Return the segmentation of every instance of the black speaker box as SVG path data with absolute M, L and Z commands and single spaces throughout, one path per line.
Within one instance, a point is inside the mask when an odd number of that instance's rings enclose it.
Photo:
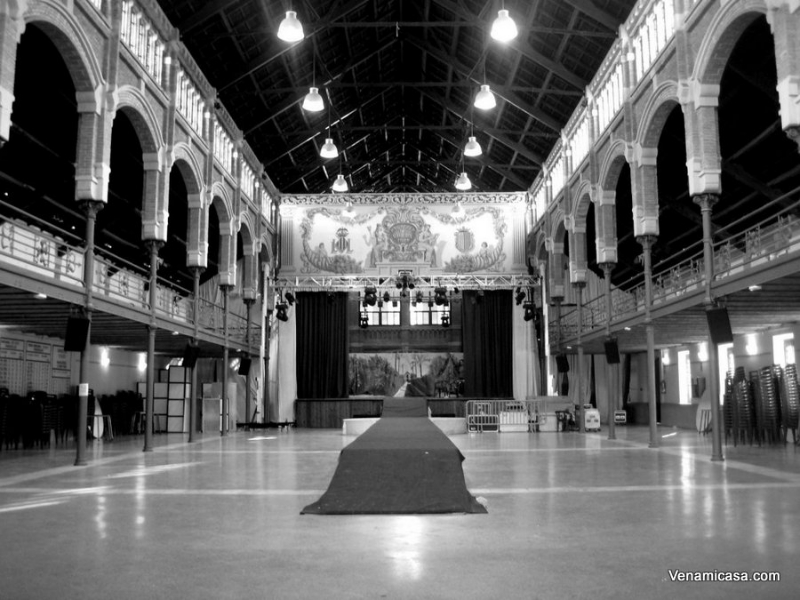
M 556 356 L 557 372 L 562 373 L 569 372 L 570 369 L 568 360 L 566 355 L 560 354 Z
M 706 310 L 706 313 L 710 336 L 713 344 L 717 345 L 731 343 L 733 342 L 733 336 L 727 309 L 723 307 Z
M 187 344 L 185 347 L 183 358 L 183 366 L 187 368 L 194 368 L 200 353 L 200 349 L 199 345 Z
M 616 364 L 620 363 L 620 357 L 618 345 L 617 340 L 612 338 L 607 340 L 604 342 L 606 359 L 608 364 Z
M 89 330 L 90 322 L 88 318 L 77 316 L 72 316 L 68 318 L 65 339 L 64 350 L 70 352 L 82 352 L 85 347 Z
M 238 370 L 238 374 L 241 375 L 247 376 L 249 372 L 251 364 L 251 358 L 241 358 Z

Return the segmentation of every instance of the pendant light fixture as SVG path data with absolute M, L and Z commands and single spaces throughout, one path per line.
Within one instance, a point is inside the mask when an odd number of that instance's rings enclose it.
M 496 107 L 496 99 L 488 84 L 482 84 L 478 93 L 475 98 L 474 106 L 482 110 L 489 110 Z
M 331 137 L 325 138 L 325 142 L 321 148 L 320 152 L 320 156 L 327 159 L 334 158 L 338 157 L 338 150 Z
M 312 85 L 310 88 L 303 101 L 302 108 L 310 112 L 319 112 L 324 110 L 324 102 L 322 97 L 319 93 L 318 89 L 315 85 L 315 68 L 316 50 L 313 51 L 312 66 Z
M 470 157 L 474 157 L 482 155 L 482 149 L 476 138 L 474 134 L 474 110 L 471 110 L 471 134 L 468 139 L 467 143 L 464 150 L 464 155 Z
M 461 191 L 465 191 L 471 189 L 472 185 L 470 180 L 465 170 L 464 165 L 464 158 L 462 153 L 461 162 L 461 167 L 462 171 L 457 177 L 454 184 L 456 189 Z
M 496 99 L 489 86 L 486 82 L 486 55 L 484 55 L 483 66 L 483 78 L 484 84 L 481 85 L 479 91 L 474 100 L 474 106 L 482 110 L 490 110 L 496 106 Z
M 320 157 L 328 159 L 338 157 L 338 149 L 333 141 L 332 137 L 327 137 L 323 145 L 320 150 Z M 333 105 L 329 88 L 326 88 L 326 93 L 331 110 L 328 111 L 328 135 L 332 136 L 331 127 L 331 113 L 333 110 Z
M 505 43 L 515 38 L 518 33 L 516 25 L 512 18 L 509 15 L 509 11 L 504 9 L 504 2 L 501 2 L 501 9 L 498 13 L 498 16 L 493 23 L 491 30 L 491 37 L 496 40 Z
M 278 35 L 279 39 L 289 42 L 296 42 L 302 40 L 304 37 L 304 33 L 302 25 L 298 19 L 295 11 L 287 11 L 286 16 L 279 25 Z
M 457 176 L 455 183 L 455 188 L 462 191 L 466 191 L 472 188 L 472 184 L 466 172 L 464 171 Z
M 348 186 L 347 182 L 342 173 L 339 173 L 336 178 L 332 186 L 332 189 L 337 192 L 344 192 L 348 191 Z

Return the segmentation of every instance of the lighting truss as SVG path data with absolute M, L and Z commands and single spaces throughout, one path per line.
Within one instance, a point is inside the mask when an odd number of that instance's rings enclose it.
M 299 291 L 328 291 L 361 292 L 367 287 L 383 288 L 388 287 L 395 288 L 398 282 L 402 285 L 402 275 L 394 276 L 305 276 L 293 278 L 276 278 L 274 284 L 276 289 Z M 417 289 L 433 289 L 437 287 L 457 288 L 461 290 L 490 290 L 513 289 L 520 287 L 532 287 L 538 284 L 538 277 L 525 274 L 511 275 L 493 275 L 485 276 L 448 274 L 450 275 L 418 276 L 414 280 Z

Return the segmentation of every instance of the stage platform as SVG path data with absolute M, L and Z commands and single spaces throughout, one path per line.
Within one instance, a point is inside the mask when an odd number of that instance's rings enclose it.
M 441 431 L 447 435 L 463 434 L 467 432 L 466 423 L 466 419 L 457 417 L 453 418 L 443 417 L 431 417 L 430 419 Z M 379 417 L 371 418 L 364 417 L 364 418 L 343 419 L 343 434 L 357 436 L 362 434 L 379 421 Z

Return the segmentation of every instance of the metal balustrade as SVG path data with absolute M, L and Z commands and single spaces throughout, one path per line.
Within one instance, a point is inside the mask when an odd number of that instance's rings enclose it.
M 12 268 L 36 277 L 59 282 L 69 287 L 84 290 L 85 249 L 77 236 L 47 224 L 48 229 L 55 230 L 58 234 L 48 232 L 35 225 L 39 219 L 1 200 L 0 208 L 6 215 L 0 225 L 0 266 Z M 150 288 L 149 271 L 105 250 L 97 249 L 94 255 L 93 295 L 112 303 L 144 312 L 150 312 Z M 157 285 L 155 313 L 173 322 L 194 326 L 195 321 L 193 293 L 159 277 Z M 224 334 L 223 307 L 201 297 L 199 301 L 198 324 L 201 329 L 220 337 Z M 244 346 L 256 345 L 260 342 L 261 332 L 256 324 L 252 324 L 248 343 L 246 316 L 228 313 L 228 333 L 231 343 Z M 9 218 L 8 214 L 13 211 L 20 218 Z
M 800 220 L 794 214 L 800 207 L 800 186 L 760 207 L 762 212 L 793 197 L 794 201 L 777 213 L 744 230 L 732 234 L 728 237 L 713 244 L 714 278 L 715 283 L 747 272 L 754 272 L 790 255 L 800 256 Z M 652 307 L 661 307 L 705 288 L 705 263 L 702 240 L 680 252 L 687 257 L 676 263 L 665 265 L 665 261 L 654 267 L 652 278 Z M 629 318 L 645 312 L 645 283 L 643 273 L 612 289 L 611 322 Z M 589 333 L 604 328 L 608 320 L 605 295 L 586 300 L 582 308 L 582 332 Z M 577 308 L 562 313 L 560 323 L 549 322 L 550 335 L 563 341 L 577 336 Z M 717 230 L 717 234 L 736 229 L 746 219 L 753 219 L 753 212 Z

